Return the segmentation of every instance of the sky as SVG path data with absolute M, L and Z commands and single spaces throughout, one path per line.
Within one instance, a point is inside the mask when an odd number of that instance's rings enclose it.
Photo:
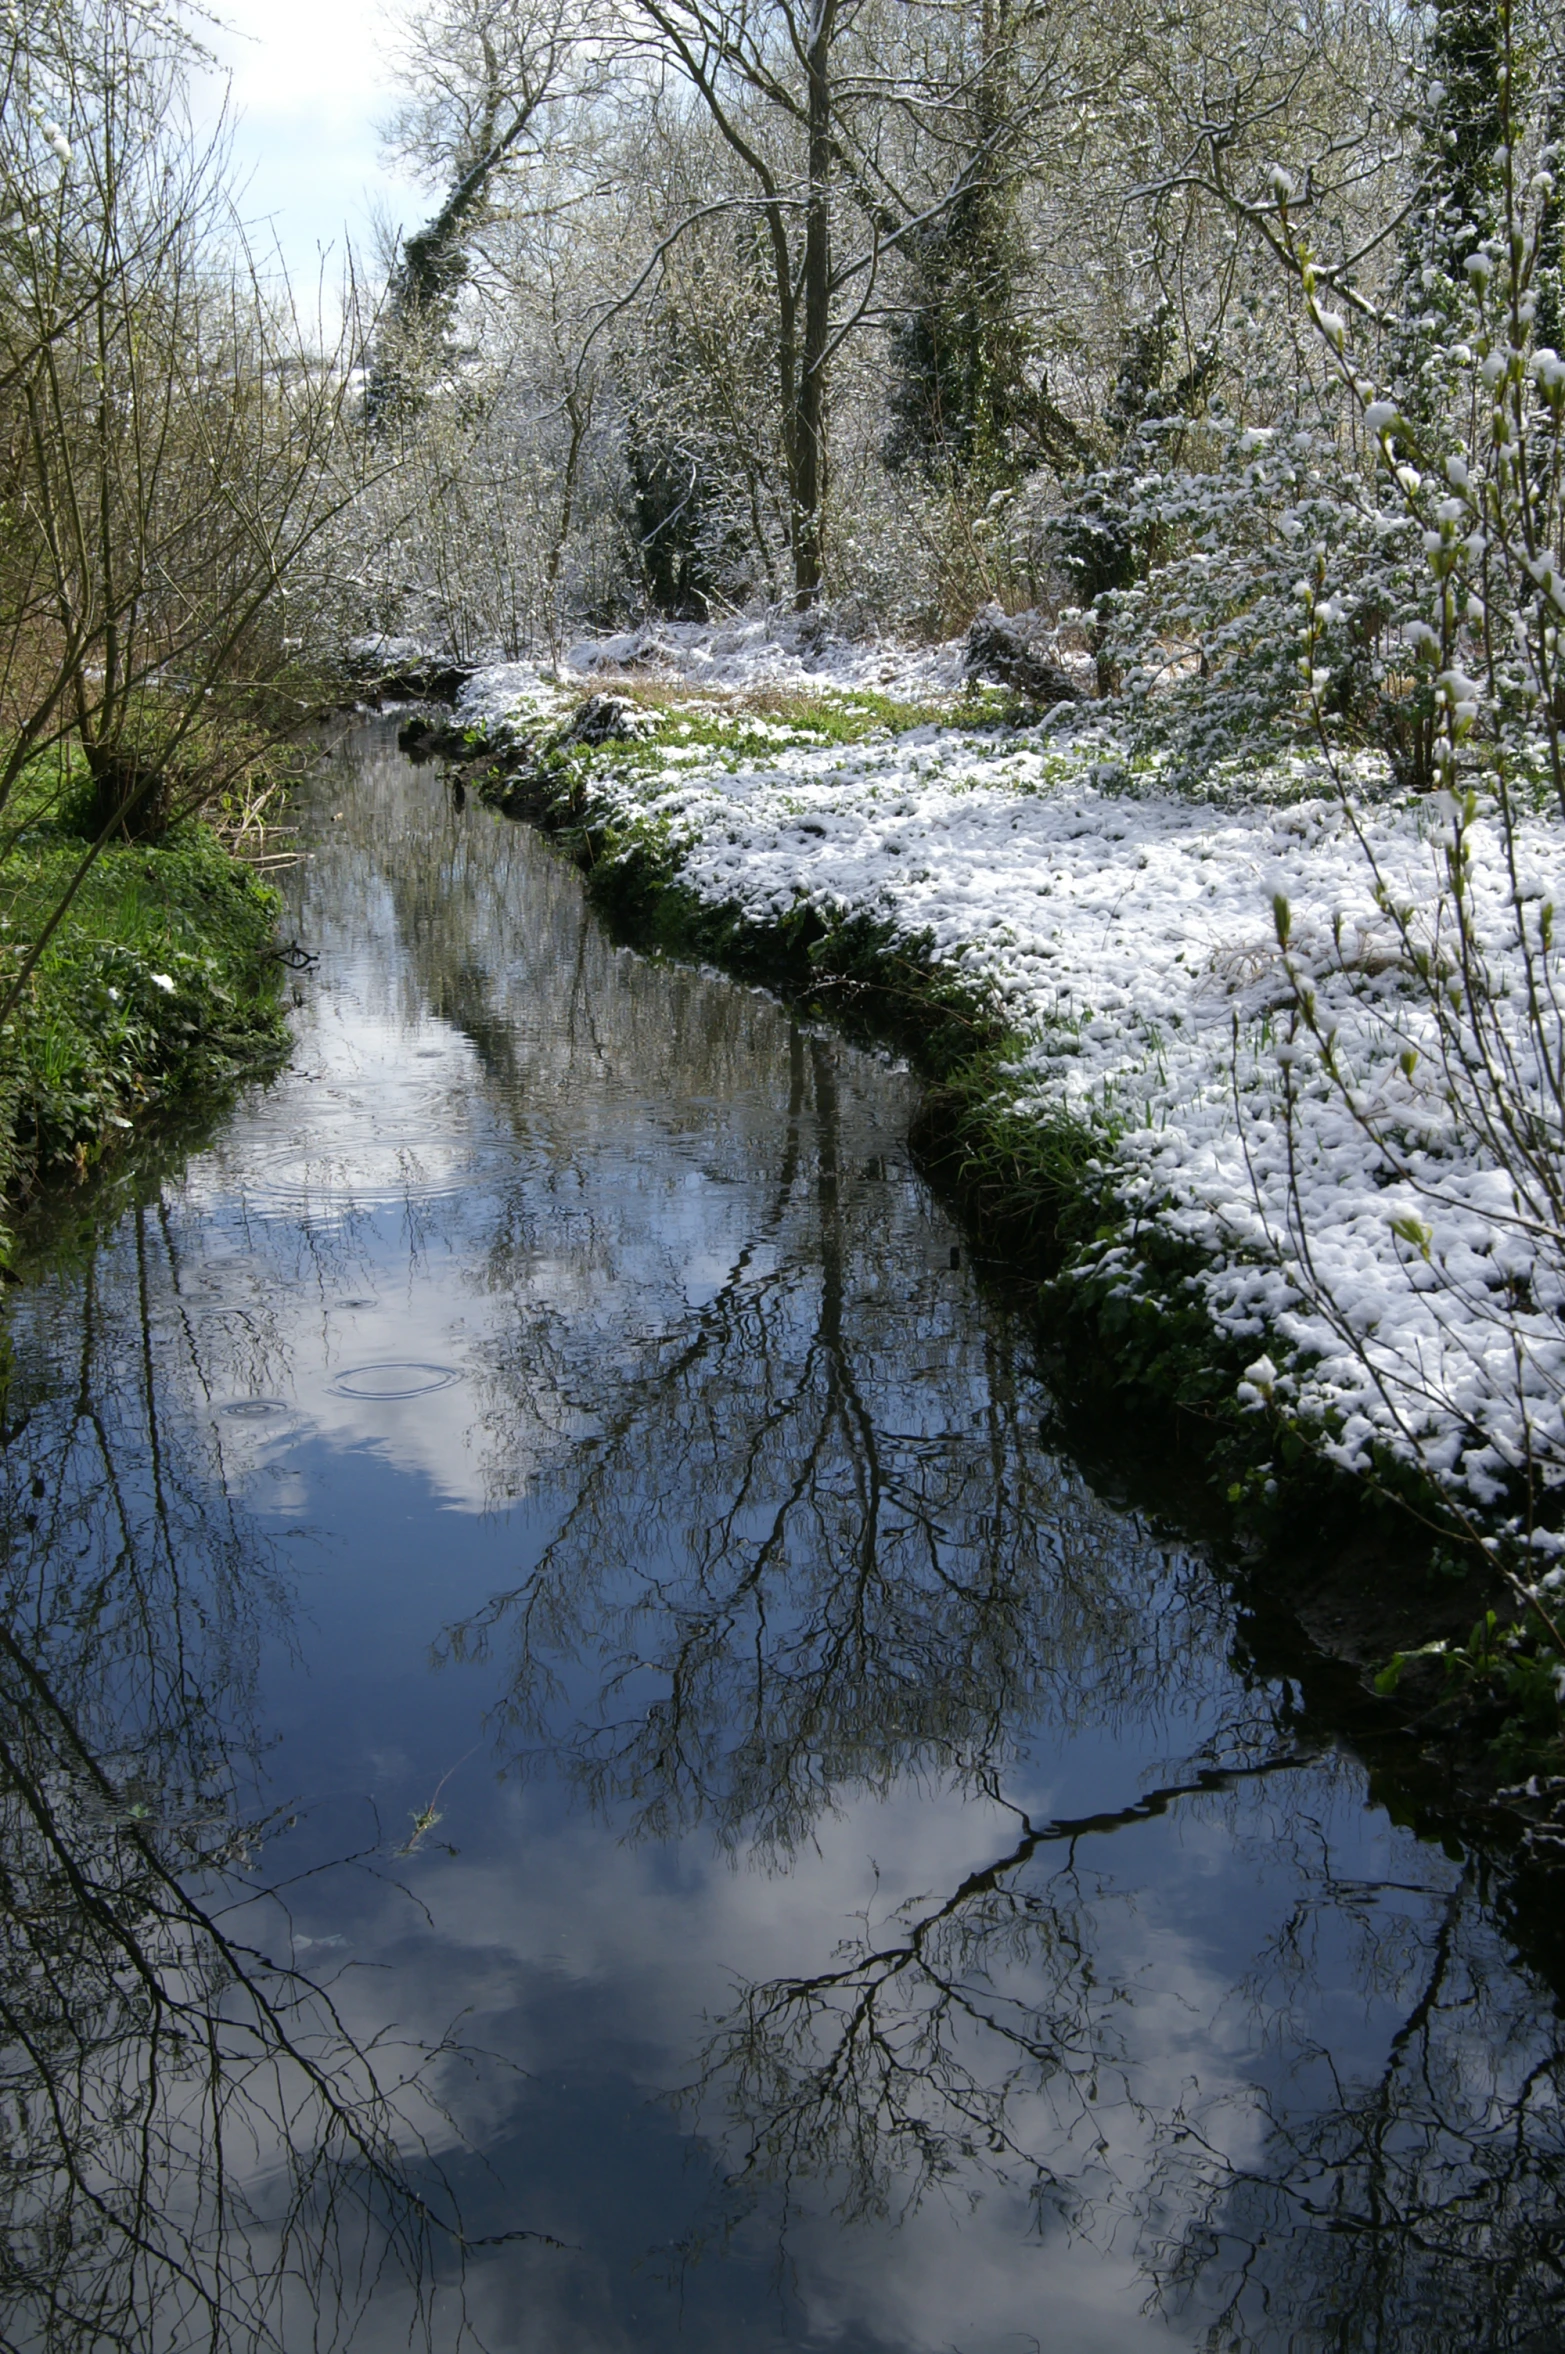
M 336 284 L 347 237 L 357 249 L 370 250 L 377 206 L 405 225 L 428 209 L 424 193 L 386 168 L 380 155 L 378 125 L 394 103 L 385 62 L 394 36 L 396 9 L 385 0 L 208 0 L 226 29 L 197 25 L 205 44 L 218 55 L 218 71 L 207 78 L 206 101 L 215 111 L 226 75 L 231 78 L 236 179 L 247 188 L 244 215 L 258 231 L 257 244 L 275 240 L 297 292 L 314 289 L 326 251 L 328 284 Z

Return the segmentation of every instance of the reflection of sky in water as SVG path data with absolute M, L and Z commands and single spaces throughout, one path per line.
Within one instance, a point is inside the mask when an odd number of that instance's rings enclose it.
M 980 1303 L 902 1149 L 908 1083 L 741 991 L 627 957 L 584 921 L 574 880 L 532 836 L 448 810 L 437 781 L 372 754 L 295 884 L 290 923 L 322 961 L 304 988 L 294 1067 L 97 1260 L 42 1281 L 16 1318 L 23 1373 L 38 1392 L 71 1357 L 87 1300 L 99 1422 L 124 1436 L 115 1482 L 60 1457 L 109 1558 L 161 1524 L 198 1613 L 209 1706 L 233 1719 L 256 1661 L 254 1774 L 303 1818 L 273 1854 L 296 1873 L 363 1849 L 365 1867 L 299 1879 L 288 1901 L 301 1961 L 380 1965 L 337 1981 L 348 2023 L 437 2041 L 454 2017 L 487 2058 L 442 2079 L 462 2140 L 433 2123 L 476 2235 L 525 2226 L 561 2239 L 474 2254 L 469 2300 L 487 2343 L 545 2354 L 675 2347 L 1125 2354 L 1218 2331 L 1221 2345 L 1459 2346 L 1483 2278 L 1443 2224 L 1386 2241 L 1326 2229 L 1333 2203 L 1412 2207 L 1507 2114 L 1506 2093 L 1553 2050 L 1533 1994 L 1459 1869 L 1367 1807 L 1359 1769 L 1318 1751 L 1284 1695 L 1230 1666 L 1227 1610 L 1199 1563 L 1160 1548 L 1039 1448 L 1044 1397 L 1015 1335 Z M 1554 2076 L 1543 2066 L 1529 2127 L 1551 2147 Z M 397 2343 L 406 2313 L 387 2293 L 364 2342 Z M 26 1447 L 42 1462 L 65 1408 L 42 1404 Z M 1329 2342 L 1309 2320 L 1335 2302 L 1362 2316 Z

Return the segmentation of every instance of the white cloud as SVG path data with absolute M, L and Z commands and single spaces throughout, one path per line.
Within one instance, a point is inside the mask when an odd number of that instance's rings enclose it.
M 297 292 L 308 295 L 327 255 L 327 284 L 335 282 L 347 241 L 361 252 L 371 248 L 373 215 L 380 209 L 400 224 L 419 214 L 422 194 L 384 164 L 378 127 L 394 102 L 387 67 L 396 17 L 378 0 L 222 0 L 223 27 L 200 28 L 218 63 L 199 94 L 214 115 L 227 85 L 234 119 L 234 154 L 244 213 L 262 246 L 274 240 Z

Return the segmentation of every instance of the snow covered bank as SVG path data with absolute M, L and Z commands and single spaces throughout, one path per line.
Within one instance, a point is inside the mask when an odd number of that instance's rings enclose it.
M 725 699 L 760 695 L 869 693 L 906 702 L 956 697 L 963 685 L 964 641 L 926 649 L 844 640 L 807 617 L 772 615 L 713 625 L 659 621 L 614 636 L 583 640 L 570 647 L 553 669 L 519 661 L 480 668 L 459 697 L 458 716 L 466 725 L 502 727 L 568 710 L 581 693 L 613 681 Z
M 1560 1256 L 1452 1095 L 1434 1022 L 1374 873 L 1402 909 L 1434 911 L 1451 823 L 1438 805 L 1393 803 L 1367 774 L 1351 812 L 1310 759 L 1250 780 L 1242 797 L 1196 805 L 1131 772 L 1105 732 L 1081 725 L 1008 732 L 962 726 L 870 727 L 853 743 L 759 716 L 715 731 L 698 704 L 659 712 L 656 741 L 595 753 L 577 791 L 627 851 L 654 840 L 686 889 L 763 927 L 806 905 L 833 921 L 865 916 L 917 941 L 996 1007 L 1016 1045 L 995 1101 L 1013 1119 L 1090 1128 L 1121 1228 L 1078 1261 L 1077 1273 L 1129 1296 L 1155 1296 L 1153 1232 L 1182 1246 L 1181 1309 L 1197 1302 L 1214 1331 L 1253 1353 L 1238 1403 L 1305 1424 L 1330 1458 L 1359 1473 L 1396 1458 L 1436 1480 L 1462 1512 L 1506 1519 L 1529 1466 L 1541 1493 L 1565 1467 L 1565 1343 Z M 1485 950 L 1500 990 L 1520 983 L 1515 902 L 1559 897 L 1565 842 L 1556 824 L 1528 819 L 1516 834 L 1523 865 L 1513 886 L 1493 831 L 1475 826 L 1472 888 Z M 540 694 L 515 672 L 475 680 L 463 713 L 491 730 L 536 728 Z M 1295 1017 L 1297 985 L 1315 990 L 1317 1039 Z M 627 668 L 617 640 L 580 673 Z M 1278 936 L 1278 902 L 1291 912 L 1291 975 Z M 1328 1036 L 1344 1083 L 1323 1073 L 1318 1038 Z M 1518 1010 L 1513 1044 L 1520 1069 L 1533 1049 Z

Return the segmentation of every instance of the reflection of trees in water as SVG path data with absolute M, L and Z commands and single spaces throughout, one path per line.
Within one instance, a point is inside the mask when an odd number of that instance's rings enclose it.
M 1039 1398 L 1007 1330 L 940 1277 L 938 1225 L 907 1191 L 863 1176 L 877 1136 L 830 1045 L 784 1026 L 757 1038 L 743 999 L 680 977 L 627 974 L 587 923 L 569 877 L 530 882 L 522 977 L 506 927 L 507 884 L 432 805 L 396 882 L 398 919 L 433 1001 L 476 1045 L 496 1111 L 528 1133 L 528 1165 L 494 1193 L 486 1282 L 516 1304 L 508 1336 L 487 1348 L 487 1424 L 498 1455 L 510 1428 L 591 1434 L 561 1478 L 558 1529 L 524 1583 L 450 1635 L 458 1653 L 508 1644 L 507 1727 L 650 1837 L 705 1819 L 725 1842 L 787 1854 L 824 1809 L 924 1770 L 991 1793 L 1022 1731 L 1155 1708 L 1172 1669 L 1188 1694 L 1218 1623 L 1198 1578 L 1183 1579 L 1037 1445 Z M 1237 1696 L 1194 1765 L 1119 1814 L 1033 1825 L 955 1887 L 865 1923 L 823 1970 L 744 1985 L 710 2041 L 694 2094 L 733 2150 L 736 2192 L 828 2182 L 845 2216 L 877 2215 L 994 2172 L 1082 2231 L 1137 2235 L 1153 2301 L 1217 2349 L 1288 2342 L 1360 2351 L 1518 2343 L 1558 2298 L 1558 2045 L 1470 1888 L 1350 1889 L 1301 1843 L 1298 1908 L 1245 1986 L 1202 1989 L 1231 2029 L 1237 2011 L 1265 2048 L 1214 2084 L 1173 2086 L 1156 2041 L 1185 1996 L 1149 1969 L 1131 1892 L 1092 1867 L 1104 1835 L 1171 1810 L 1227 1804 L 1239 1839 L 1247 1792 L 1304 1766 L 1266 1704 Z M 731 1128 L 703 1141 L 701 1165 L 744 1204 L 721 1232 L 729 1262 L 690 1309 L 644 1208 L 583 1185 L 568 1280 L 536 1284 L 557 1183 L 580 1183 L 603 1074 L 645 1071 L 651 1058 L 692 1098 L 736 1106 Z M 1344 1972 L 1380 2021 L 1380 2060 L 1323 2037 L 1321 1992 Z M 756 1070 L 787 1055 L 787 1102 L 756 1112 Z
M 1554 2347 L 1565 2304 L 1565 2050 L 1547 1999 L 1507 1950 L 1474 1872 L 1448 1886 L 1337 1878 L 1324 1847 L 1295 1849 L 1302 1887 L 1291 1913 L 1238 1988 L 1215 1987 L 1208 2050 L 1219 2081 L 1168 2090 L 1169 1990 L 1128 1935 L 1135 1887 L 1091 1870 L 1092 1843 L 1106 1833 L 1311 1761 L 1284 1752 L 1249 1769 L 1207 1768 L 1114 1814 L 1035 1826 L 1016 1808 L 1017 1838 L 943 1897 L 922 1897 L 861 1928 L 822 1971 L 745 1984 L 711 2035 L 690 2098 L 738 2152 L 730 2185 L 740 2197 L 780 2196 L 786 2215 L 805 2181 L 827 2185 L 847 2219 L 907 2210 L 935 2185 L 970 2194 L 985 2174 L 1016 2184 L 1078 2231 L 1139 2248 L 1151 2305 L 1214 2354 L 1287 2346 L 1328 2354 L 1446 2354 Z M 1241 2068 L 1221 2076 L 1242 2022 L 1255 2034 Z
M 1168 2156 L 1167 2178 L 1187 2217 L 1181 2236 L 1158 2247 L 1152 2264 L 1162 2307 L 1202 2326 L 1202 2345 L 1223 2350 L 1267 2342 L 1267 2317 L 1285 2315 L 1300 2344 L 1335 2354 L 1548 2352 L 1565 2336 L 1565 2053 L 1556 2004 L 1518 1965 L 1494 1913 L 1489 1874 L 1469 1865 L 1438 1898 L 1393 1883 L 1336 1878 L 1322 1853 L 1245 1989 L 1274 2051 L 1274 2078 L 1247 2096 L 1261 2136 L 1245 2165 L 1213 2165 L 1195 2136 Z M 1395 2019 L 1370 2062 L 1348 2065 L 1319 2033 L 1311 1987 L 1345 1974 L 1349 1984 L 1378 1998 Z
M 1176 1576 L 1037 1442 L 1041 1392 L 1019 1363 L 1015 1339 L 931 1262 L 942 1236 L 908 1191 L 858 1176 L 832 1047 L 794 1031 L 771 1182 L 706 1299 L 640 1340 L 618 1384 L 607 1391 L 571 1320 L 526 1319 L 516 1341 L 522 1379 L 547 1381 L 597 1428 L 572 1465 L 557 1529 L 522 1586 L 452 1633 L 453 1648 L 469 1655 L 504 1634 L 514 1646 L 505 1707 L 516 1740 L 547 1745 L 604 1805 L 630 1802 L 639 1832 L 659 1837 L 704 1817 L 726 1838 L 788 1848 L 847 1791 L 884 1790 L 912 1767 L 971 1774 L 1007 1756 L 1022 1728 L 1108 1712 L 1129 1695 L 1156 1706 L 1155 1661 L 1190 1635 Z M 593 1703 L 575 1724 L 563 1720 L 563 1694 L 586 1658 Z M 1146 1610 L 1155 1583 L 1167 1610 Z
M 255 1937 L 289 1939 L 285 1895 L 261 1871 L 270 1825 L 247 1816 L 238 1795 L 258 1638 L 285 1618 L 280 1582 L 226 1497 L 212 1457 L 168 1399 L 174 1331 L 194 1350 L 193 1327 L 157 1315 L 178 1297 L 160 1235 L 141 1213 L 78 1271 L 31 1295 L 19 1315 L 0 1508 L 6 1548 L 0 1604 L 0 2343 L 18 2348 L 236 2348 L 329 2343 L 345 2330 L 386 2266 L 401 2268 L 420 2307 L 439 2226 L 407 2175 L 432 2053 L 356 2040 L 331 1989 L 269 1958 Z M 187 1360 L 183 1374 L 199 1395 L 206 1368 Z
M 1214 2350 L 1293 2344 L 1356 2354 L 1549 2344 L 1562 2302 L 1560 2040 L 1537 1987 L 1508 1957 L 1475 1881 L 1358 1885 L 1336 1875 L 1303 1791 L 1329 1792 L 1333 1770 L 1300 1757 L 1266 1703 L 1237 1696 L 1192 1765 L 1120 1814 L 1033 1825 L 955 1887 L 864 1924 L 824 1970 L 745 1985 L 711 2037 L 696 2093 L 735 2150 L 735 2188 L 830 2182 L 845 2215 L 870 2216 L 993 2170 L 1087 2233 L 1131 2233 L 1142 2250 L 1151 2302 Z M 571 1465 L 556 1535 L 525 1582 L 450 1637 L 461 1653 L 509 1642 L 509 1735 L 540 1748 L 651 1837 L 705 1818 L 725 1841 L 787 1854 L 823 1809 L 921 1769 L 991 1793 L 1022 1730 L 1153 1709 L 1172 1668 L 1188 1695 L 1218 1634 L 1213 1605 L 1036 1445 L 1039 1400 L 1005 1330 L 937 1280 L 924 1213 L 904 1190 L 859 1181 L 866 1136 L 835 1049 L 792 1032 L 787 1101 L 768 1126 L 739 1111 L 731 1156 L 772 1172 L 699 1309 L 643 1273 L 649 1328 L 638 1334 L 624 1300 L 596 1319 L 582 1311 L 593 1283 L 613 1302 L 628 1246 L 608 1207 L 589 1231 L 578 1296 L 527 1298 L 509 1343 L 490 1352 L 491 1425 L 500 1444 L 510 1400 L 596 1434 Z M 502 893 L 462 892 L 461 953 L 449 971 L 452 836 L 431 822 L 428 866 L 405 876 L 397 911 L 433 994 L 476 1044 L 501 1107 L 583 1087 L 583 1072 L 646 1067 L 648 1007 L 688 1095 L 744 1101 L 753 1046 L 728 1000 L 625 982 L 562 882 L 528 958 L 528 988 L 554 1000 L 520 1060 L 490 979 L 507 965 Z M 1243 1984 L 1197 1984 L 1214 2013 L 1208 2053 L 1243 2052 L 1218 2082 L 1178 2086 L 1160 2044 L 1188 1991 L 1150 1963 L 1129 1887 L 1094 1869 L 1104 1835 L 1162 1813 L 1227 1807 L 1234 1841 L 1271 1776 L 1289 1777 L 1297 1902 Z M 489 1277 L 523 1301 L 538 1243 L 536 1180 L 498 1207 Z
M 1139 2088 L 1134 1985 L 1105 1958 L 1102 1913 L 1128 1903 L 1081 1866 L 1084 1843 L 1164 1815 L 1181 1800 L 1298 1769 L 1309 1760 L 1286 1750 L 1252 1767 L 1203 1767 L 1115 1812 L 1036 1824 L 987 1777 L 990 1798 L 1015 1818 L 1015 1837 L 944 1896 L 917 1896 L 847 1939 L 823 1970 L 746 1985 L 710 2040 L 693 2098 L 718 2099 L 742 2148 L 734 2185 L 829 2180 L 850 2220 L 914 2206 L 930 2187 L 978 2170 L 1024 2180 L 1033 2198 L 1080 2222 L 1095 2204 L 1116 2201 L 1114 2135 L 1125 2154 L 1127 2118 L 1142 2143 L 1156 2121 Z
M 482 1284 L 496 1312 L 475 1364 L 495 1493 L 515 1492 L 517 1462 L 551 1465 L 557 1531 L 526 1581 L 450 1637 L 458 1651 L 508 1644 L 507 1738 L 542 1750 L 647 1836 L 701 1821 L 784 1860 L 829 1808 L 921 1772 L 1005 1804 L 1003 1778 L 1022 1734 L 1189 1701 L 1224 1646 L 1211 1589 L 1103 1509 L 1036 1441 L 1042 1399 L 1005 1328 L 948 1279 L 946 1231 L 915 1189 L 885 1179 L 883 1115 L 854 1090 L 851 1060 L 762 1001 L 621 961 L 586 919 L 568 873 L 527 882 L 531 929 L 519 941 L 507 867 L 539 856 L 522 835 L 461 834 L 429 797 L 397 812 L 394 881 L 368 796 L 308 888 L 323 894 L 305 936 L 384 923 L 388 893 L 411 961 L 394 982 L 410 1017 L 430 1005 L 470 1039 L 483 1069 L 483 1117 L 523 1149 L 466 1198 L 409 1204 L 404 1239 Z M 1346 1880 L 1308 1826 L 1331 1769 L 1301 1770 L 1284 1714 L 1217 1671 L 1197 1761 L 1121 1812 L 1016 1826 L 959 1884 L 864 1921 L 825 1967 L 743 1985 L 712 2031 L 694 2094 L 722 2131 L 744 2196 L 824 2184 L 858 2217 L 1000 2174 L 1082 2232 L 1140 2246 L 1151 2304 L 1214 2350 L 1294 2345 L 1351 2354 L 1550 2345 L 1561 2301 L 1559 2038 L 1474 1880 L 1441 1870 L 1405 1888 Z M 206 2336 L 238 2346 L 289 2337 L 288 2290 L 342 2316 L 386 2243 L 425 2266 L 435 2226 L 397 2191 L 398 2100 L 382 2055 L 359 2053 L 327 1998 L 238 1945 L 219 1890 L 249 1857 L 232 1783 L 258 1619 L 281 1602 L 190 1426 L 159 1426 L 148 1305 L 170 1318 L 156 1353 L 161 1395 L 291 1387 L 289 1320 L 267 1300 L 300 1281 L 324 1298 L 356 1260 L 354 1227 L 258 1227 L 254 1264 L 272 1273 L 214 1321 L 186 1305 L 169 1235 L 138 1226 L 111 1283 L 84 1278 L 92 1333 L 76 1398 L 41 1405 L 24 1437 L 46 1492 L 12 1497 L 11 1650 L 0 1654 L 0 1828 L 8 1873 L 0 1982 L 17 2135 L 0 2165 L 0 2336 L 76 2345 Z M 1102 1843 L 1117 1828 L 1224 1807 L 1240 1842 L 1271 1776 L 1292 1792 L 1293 1853 L 1263 1875 L 1298 1895 L 1246 1975 L 1160 1957 Z M 679 1190 L 693 1181 L 703 1273 L 691 1286 Z M 1185 2039 L 1225 2075 L 1180 2087 Z M 648 1071 L 675 1081 L 653 1120 Z
M 1013 1337 L 950 1278 L 950 1230 L 918 1186 L 884 1169 L 895 1100 L 883 1078 L 758 995 L 623 955 L 590 916 L 576 876 L 525 830 L 451 813 L 437 782 L 368 742 L 362 782 L 305 886 L 317 899 L 302 928 L 353 945 L 390 903 L 398 948 L 353 949 L 366 1002 L 430 1009 L 473 1045 L 488 1126 L 520 1148 L 488 1165 L 482 1189 L 430 1211 L 495 1310 L 468 1357 L 493 1495 L 541 1481 L 562 1499 L 561 1529 L 526 1587 L 456 1638 L 469 1649 L 511 1622 L 524 1645 L 513 1687 L 517 1734 L 543 1738 L 554 1667 L 590 1649 L 612 1711 L 645 1668 L 664 1679 L 662 1701 L 582 1732 L 576 1763 L 605 1794 L 644 1781 L 654 1830 L 694 1805 L 785 1840 L 845 1776 L 885 1784 L 915 1756 L 992 1755 L 1018 1721 L 1103 1704 L 1108 1683 L 1146 1687 L 1149 1655 L 1185 1638 L 1177 1609 L 1149 1631 L 1146 1581 L 1174 1589 L 1158 1557 L 1035 1443 L 1043 1394 L 1019 1364 Z M 744 1655 L 764 1625 L 765 1704 Z

